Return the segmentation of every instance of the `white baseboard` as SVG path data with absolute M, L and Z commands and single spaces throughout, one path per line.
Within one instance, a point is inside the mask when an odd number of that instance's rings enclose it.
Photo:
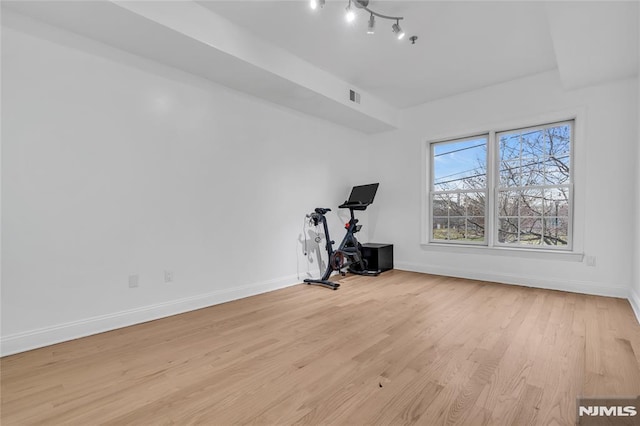
M 470 279 L 540 288 L 603 296 L 623 298 L 628 299 L 630 290 L 626 287 L 604 285 L 597 283 L 585 281 L 569 280 L 556 280 L 542 279 L 538 277 L 534 277 L 511 274 L 504 274 L 486 271 L 466 270 L 458 268 L 448 268 L 432 265 L 418 264 L 403 262 L 395 262 L 395 268 L 408 271 Z
M 223 303 L 291 286 L 301 282 L 296 275 L 233 288 L 214 291 L 206 294 L 198 295 L 138 308 L 56 325 L 5 336 L 0 339 L 0 355 L 5 356 L 62 342 L 166 317 Z
M 633 289 L 631 289 L 629 295 L 629 301 L 634 312 L 637 320 L 640 325 L 640 294 Z

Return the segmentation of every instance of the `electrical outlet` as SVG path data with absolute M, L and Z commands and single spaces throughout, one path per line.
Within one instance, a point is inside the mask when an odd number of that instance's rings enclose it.
M 165 270 L 164 273 L 164 282 L 166 283 L 170 283 L 174 281 L 174 275 L 173 271 L 169 271 Z
M 139 276 L 136 274 L 132 275 L 129 275 L 128 280 L 128 284 L 129 288 L 134 288 L 139 287 Z
M 587 262 L 587 266 L 594 267 L 596 266 L 596 257 L 594 256 L 587 256 L 586 261 Z

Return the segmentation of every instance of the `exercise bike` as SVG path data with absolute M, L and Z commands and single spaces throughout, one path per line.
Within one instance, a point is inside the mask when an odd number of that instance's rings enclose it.
M 334 270 L 342 275 L 346 275 L 345 269 L 352 273 L 367 276 L 378 276 L 381 271 L 371 271 L 367 269 L 367 262 L 362 255 L 362 246 L 357 240 L 355 234 L 361 230 L 362 225 L 358 225 L 359 220 L 355 218 L 354 211 L 364 211 L 373 202 L 379 183 L 353 187 L 349 199 L 339 206 L 339 208 L 348 208 L 350 212 L 350 220 L 345 225 L 346 233 L 338 248 L 334 250 L 332 245 L 336 242 L 330 239 L 326 217 L 326 213 L 332 210 L 328 208 L 317 208 L 311 213 L 306 216 L 315 227 L 322 223 L 326 239 L 326 248 L 328 255 L 328 265 L 321 279 L 305 279 L 304 283 L 324 286 L 335 290 L 339 289 L 340 284 L 328 280 Z

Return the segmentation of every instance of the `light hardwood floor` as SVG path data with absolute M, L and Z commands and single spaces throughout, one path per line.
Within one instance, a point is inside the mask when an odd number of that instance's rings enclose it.
M 301 285 L 221 305 L 7 357 L 1 359 L 1 425 L 56 424 L 203 424 L 218 425 L 251 423 L 270 424 L 505 424 L 574 424 L 576 396 L 640 395 L 640 330 L 627 300 L 574 294 L 390 270 L 377 278 L 346 276 L 338 292 L 315 286 Z

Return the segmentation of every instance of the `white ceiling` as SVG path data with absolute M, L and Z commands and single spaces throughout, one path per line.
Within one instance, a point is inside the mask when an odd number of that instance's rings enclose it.
M 25 29 L 22 19 L 7 19 L 5 10 L 59 27 L 291 108 L 368 133 L 396 128 L 400 109 L 557 68 L 566 90 L 633 76 L 638 73 L 638 1 L 460 1 L 456 0 L 370 1 L 370 8 L 382 14 L 405 16 L 401 24 L 408 36 L 400 42 L 392 34 L 389 21 L 378 19 L 375 35 L 366 34 L 367 12 L 358 9 L 356 24 L 348 25 L 343 18 L 347 0 L 329 0 L 322 10 L 312 11 L 307 0 L 271 1 L 164 0 L 12 1 L 2 0 L 3 26 L 10 24 Z M 351 88 L 362 91 L 362 104 L 349 103 L 348 95 Z M 414 46 L 408 40 L 413 34 L 419 38 Z
M 556 68 L 556 60 L 543 2 L 382 1 L 370 0 L 369 8 L 385 15 L 404 16 L 401 26 L 408 34 L 400 43 L 391 32 L 392 21 L 377 19 L 375 35 L 366 34 L 368 13 L 358 9 L 356 22 L 350 25 L 345 22 L 344 16 L 346 1 L 328 1 L 324 8 L 312 11 L 307 1 L 200 1 L 200 4 L 260 37 L 282 47 L 297 56 L 317 66 L 397 107 L 402 108 Z M 412 34 L 419 38 L 414 46 L 408 39 Z
M 591 1 L 593 2 L 547 2 L 546 7 L 559 70 L 566 90 L 602 83 L 608 80 L 632 77 L 638 72 L 638 47 L 639 40 L 638 1 L 614 2 Z

